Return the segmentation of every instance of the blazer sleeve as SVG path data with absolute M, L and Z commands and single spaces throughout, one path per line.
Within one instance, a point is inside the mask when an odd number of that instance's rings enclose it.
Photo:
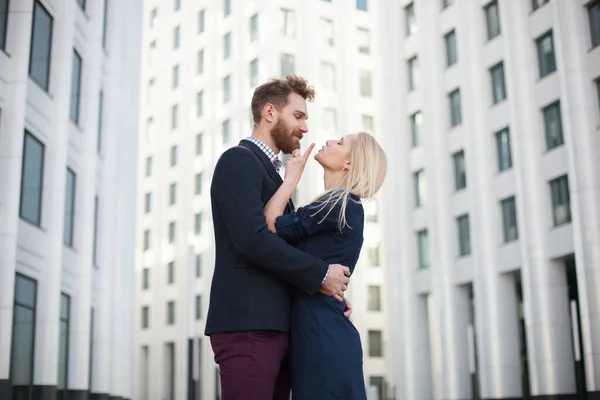
M 330 212 L 328 207 L 322 209 L 318 203 L 304 207 L 300 207 L 297 211 L 278 217 L 275 222 L 275 227 L 278 235 L 289 243 L 295 243 L 301 239 L 321 233 L 328 232 L 338 229 L 340 206 L 336 205 Z
M 215 168 L 211 188 L 213 204 L 224 223 L 226 232 L 233 246 L 234 251 L 250 261 L 258 268 L 262 268 L 297 286 L 307 293 L 312 295 L 318 291 L 328 269 L 327 263 L 293 247 L 268 229 L 263 211 L 264 207 L 261 197 L 262 181 L 264 177 L 264 167 L 250 150 L 238 146 L 227 150 L 220 158 Z

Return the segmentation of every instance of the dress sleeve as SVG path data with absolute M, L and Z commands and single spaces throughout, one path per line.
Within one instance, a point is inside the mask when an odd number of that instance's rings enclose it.
M 338 225 L 340 206 L 336 205 L 330 212 L 328 207 L 322 210 L 320 206 L 313 204 L 305 207 L 301 207 L 296 211 L 284 215 L 277 218 L 275 222 L 276 231 L 279 236 L 290 243 L 294 243 L 306 237 L 312 236 L 320 233 L 332 231 L 338 229 Z

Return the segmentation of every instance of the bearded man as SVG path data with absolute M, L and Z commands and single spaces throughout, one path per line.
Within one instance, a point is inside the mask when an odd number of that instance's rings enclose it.
M 251 136 L 223 153 L 216 165 L 211 186 L 211 200 L 216 254 L 205 333 L 210 339 L 220 373 L 222 400 L 288 400 L 290 396 L 290 375 L 288 357 L 292 290 L 295 286 L 311 295 L 318 291 L 342 299 L 349 283 L 349 268 L 338 264 L 330 265 L 296 249 L 268 229 L 263 210 L 266 204 L 283 182 L 279 172 L 281 162 L 278 157 L 279 152 L 290 154 L 300 147 L 300 140 L 308 131 L 306 101 L 314 101 L 314 89 L 302 78 L 292 75 L 282 79 L 273 79 L 256 88 L 251 103 L 254 124 Z M 290 200 L 285 213 L 295 210 Z

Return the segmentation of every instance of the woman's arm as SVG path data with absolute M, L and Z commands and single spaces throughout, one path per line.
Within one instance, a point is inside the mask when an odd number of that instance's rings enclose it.
M 269 230 L 276 233 L 275 222 L 278 216 L 282 216 L 286 206 L 298 184 L 306 163 L 314 147 L 314 142 L 308 148 L 303 155 L 300 155 L 300 150 L 295 150 L 291 158 L 287 161 L 286 166 L 284 182 L 268 202 L 265 207 L 264 212 Z
M 276 233 L 275 222 L 278 216 L 282 216 L 286 206 L 297 186 L 293 181 L 285 180 L 276 192 L 270 199 L 265 207 L 264 212 L 269 230 Z

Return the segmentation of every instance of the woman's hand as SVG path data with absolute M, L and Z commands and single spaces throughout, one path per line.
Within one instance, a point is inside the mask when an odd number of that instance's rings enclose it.
M 315 145 L 316 144 L 312 143 L 305 152 L 302 156 L 299 149 L 293 151 L 291 158 L 286 162 L 285 177 L 284 181 L 297 185 L 304 170 L 307 160 Z

